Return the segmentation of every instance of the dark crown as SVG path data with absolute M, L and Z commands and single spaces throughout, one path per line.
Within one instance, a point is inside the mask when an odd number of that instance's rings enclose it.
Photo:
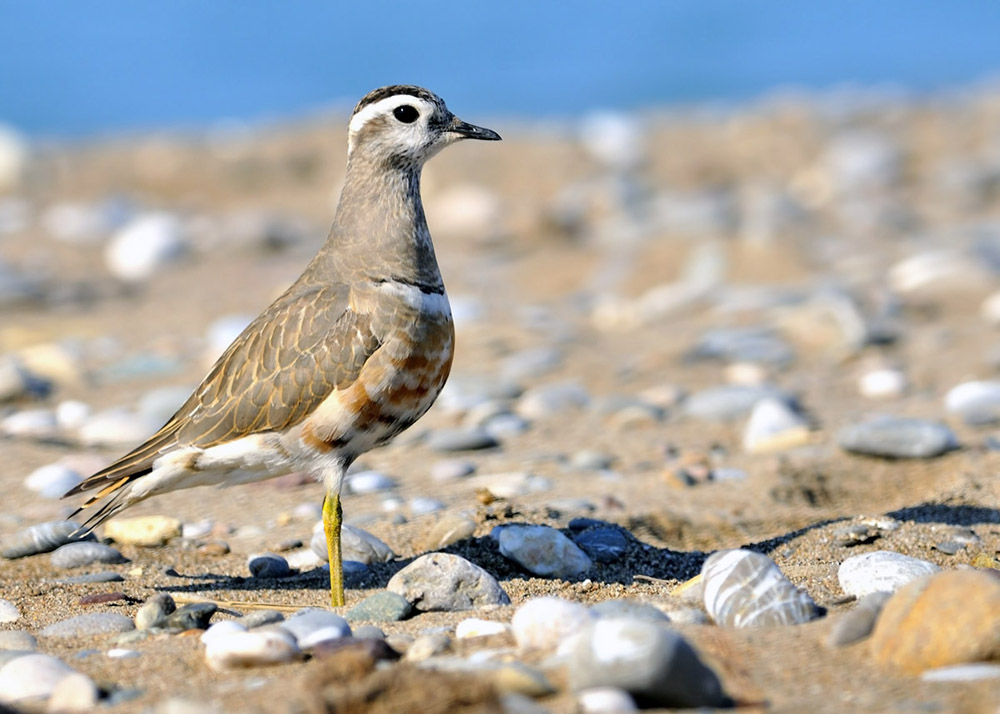
M 363 97 L 358 103 L 352 112 L 352 116 L 367 106 L 387 98 L 398 95 L 406 95 L 415 97 L 438 105 L 443 106 L 442 100 L 431 92 L 421 87 L 410 85 L 392 85 L 379 88 L 372 91 Z

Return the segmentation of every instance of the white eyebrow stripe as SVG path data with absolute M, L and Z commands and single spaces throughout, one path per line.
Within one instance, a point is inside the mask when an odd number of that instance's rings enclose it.
M 390 112 L 399 106 L 410 104 L 416 106 L 422 114 L 433 111 L 433 107 L 426 101 L 414 96 L 406 94 L 399 94 L 378 101 L 368 105 L 354 115 L 349 124 L 349 133 L 354 134 L 373 118 Z

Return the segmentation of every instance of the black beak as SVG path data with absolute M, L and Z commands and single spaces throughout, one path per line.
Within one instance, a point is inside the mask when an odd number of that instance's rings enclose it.
M 458 134 L 465 138 L 492 141 L 497 141 L 501 140 L 501 136 L 496 132 L 492 130 L 467 123 L 455 117 L 451 121 L 448 131 Z

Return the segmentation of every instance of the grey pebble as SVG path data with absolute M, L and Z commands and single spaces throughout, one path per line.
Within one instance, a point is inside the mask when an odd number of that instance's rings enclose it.
M 187 604 L 168 614 L 163 624 L 164 629 L 185 631 L 197 629 L 208 629 L 211 618 L 219 608 L 215 603 L 202 602 Z
M 375 625 L 371 624 L 366 624 L 358 627 L 353 630 L 353 637 L 357 639 L 373 639 L 386 640 L 386 634 L 382 629 Z
M 426 540 L 426 547 L 431 550 L 438 550 L 474 536 L 477 525 L 476 521 L 470 517 L 460 513 L 451 512 L 442 514 L 436 521 L 428 533 Z
M 934 548 L 940 552 L 950 555 L 955 555 L 963 549 L 965 548 L 965 544 L 950 540 L 948 541 L 943 541 L 935 544 Z
M 342 560 L 347 561 L 352 561 L 365 564 L 388 562 L 395 558 L 395 553 L 382 541 L 375 536 L 362 529 L 355 526 L 344 524 L 341 531 L 341 538 Z M 310 544 L 310 549 L 323 561 L 328 561 L 328 554 L 325 534 L 321 521 L 316 526 Z
M 291 633 L 296 639 L 300 649 L 308 649 L 322 642 L 351 636 L 351 630 L 350 626 L 345 618 L 326 610 L 314 609 L 305 609 L 297 612 L 282 622 L 278 626 Z
M 890 593 L 884 592 L 877 592 L 864 596 L 855 607 L 835 620 L 826 639 L 827 646 L 833 648 L 844 647 L 868 638 L 873 630 L 879 615 L 884 605 L 890 597 Z
M 558 530 L 544 525 L 528 525 L 514 524 L 505 526 L 496 533 L 501 554 L 514 561 L 533 574 L 548 577 L 566 578 L 578 576 L 590 570 L 592 562 L 586 553 Z
M 570 466 L 576 469 L 597 471 L 609 469 L 615 463 L 616 459 L 614 455 L 601 451 L 586 449 L 574 453 L 570 459 Z
M 390 490 L 396 487 L 396 483 L 393 479 L 382 473 L 377 471 L 360 471 L 347 477 L 347 485 L 350 492 L 356 494 L 377 492 L 381 491 Z
M 441 610 L 446 611 L 465 610 L 495 604 L 510 604 L 509 598 L 494 577 L 478 566 L 459 556 L 443 553 L 430 553 L 418 558 L 394 575 L 387 584 L 387 589 L 403 596 L 419 611 Z
M 773 399 L 787 403 L 793 402 L 789 395 L 772 386 L 724 385 L 703 390 L 690 395 L 683 404 L 683 409 L 686 414 L 695 418 L 710 421 L 734 421 L 747 417 L 757 403 L 765 399 Z
M 480 450 L 493 448 L 499 445 L 497 439 L 485 430 L 477 428 L 448 428 L 434 430 L 430 435 L 427 441 L 428 447 L 435 451 L 442 452 L 454 452 Z
M 497 414 L 485 422 L 482 426 L 483 430 L 493 438 L 499 442 L 524 433 L 528 431 L 531 427 L 531 423 L 525 419 L 513 413 Z
M 929 458 L 960 447 L 954 432 L 944 424 L 926 420 L 911 418 L 882 417 L 842 428 L 837 434 L 837 443 L 846 451 L 868 455 L 892 458 Z
M 449 650 L 451 646 L 451 639 L 446 633 L 436 632 L 437 633 L 420 634 L 413 642 L 406 651 L 405 659 L 409 661 L 416 662 L 423 661 Z
M 568 663 L 569 687 L 575 691 L 596 687 L 615 687 L 628 692 L 640 701 L 655 707 L 714 707 L 727 705 L 729 701 L 717 676 L 702 662 L 694 649 L 676 632 L 667 627 L 642 620 L 612 618 L 598 620 L 585 628 L 571 643 Z M 607 652 L 615 652 L 614 657 L 607 657 Z
M 291 570 L 287 561 L 284 557 L 273 553 L 266 553 L 262 554 L 251 555 L 248 559 L 248 568 L 252 576 L 256 578 L 282 578 L 291 575 Z
M 652 605 L 627 598 L 623 599 L 611 599 L 600 602 L 590 607 L 591 613 L 598 618 L 620 618 L 657 623 L 666 623 L 671 620 L 667 615 Z
M 449 482 L 458 480 L 473 475 L 476 471 L 476 465 L 472 462 L 460 459 L 444 459 L 436 462 L 432 465 L 430 473 L 431 478 L 437 482 Z
M 91 542 L 79 542 L 62 545 L 51 554 L 50 561 L 52 566 L 59 569 L 69 569 L 86 566 L 94 563 L 117 564 L 130 562 L 117 549 L 101 543 Z
M 525 350 L 515 353 L 503 359 L 500 366 L 500 372 L 504 379 L 515 381 L 538 378 L 559 368 L 563 362 L 563 355 L 558 349 L 551 347 L 540 347 Z
M 587 529 L 572 536 L 572 540 L 593 560 L 600 563 L 612 563 L 621 558 L 628 550 L 630 542 L 620 528 L 612 526 L 604 526 Z
M 0 650 L 5 651 L 30 651 L 37 648 L 37 639 L 30 633 L 23 630 L 0 630 Z
M 55 583 L 72 585 L 116 582 L 122 582 L 126 579 L 120 573 L 108 571 L 101 571 L 103 572 L 89 573 L 54 580 Z
M 386 590 L 378 592 L 370 596 L 350 609 L 345 615 L 348 622 L 364 621 L 387 622 L 405 620 L 412 610 L 411 603 L 404 597 L 398 593 Z
M 774 330 L 764 327 L 734 327 L 713 329 L 704 333 L 697 342 L 685 355 L 685 360 L 691 362 L 702 361 L 745 362 L 784 367 L 794 361 L 795 355 L 793 350 Z
M 446 504 L 437 499 L 425 497 L 414 497 L 409 502 L 409 507 L 411 512 L 414 517 L 439 512 L 446 508 Z
M 137 629 L 144 630 L 163 626 L 168 615 L 176 611 L 176 605 L 172 597 L 166 593 L 158 593 L 146 601 L 137 611 L 134 619 Z
M 517 408 L 518 414 L 529 419 L 543 419 L 586 407 L 589 403 L 590 397 L 586 389 L 580 384 L 576 382 L 562 382 L 558 383 L 541 385 L 527 390 L 518 401 Z
M 851 525 L 834 530 L 832 534 L 834 538 L 834 544 L 843 547 L 852 547 L 863 544 L 869 543 L 881 537 L 881 533 L 875 528 L 867 524 L 860 523 Z
M 9 538 L 0 554 L 9 559 L 13 559 L 52 551 L 68 543 L 79 541 L 95 541 L 96 537 L 91 532 L 81 536 L 77 533 L 80 529 L 80 525 L 72 521 L 52 521 L 31 526 L 15 533 Z
M 84 614 L 53 623 L 42 629 L 39 634 L 44 637 L 73 637 L 128 632 L 133 630 L 135 626 L 131 618 L 117 613 L 98 612 Z
M 239 622 L 245 626 L 248 630 L 268 625 L 280 623 L 286 619 L 281 612 L 274 610 L 266 609 L 264 610 L 255 610 L 244 616 Z

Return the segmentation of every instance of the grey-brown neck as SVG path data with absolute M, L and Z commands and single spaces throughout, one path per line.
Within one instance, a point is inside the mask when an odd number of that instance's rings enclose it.
M 349 159 L 343 189 L 330 233 L 324 245 L 303 275 L 322 279 L 323 275 L 342 274 L 355 280 L 363 276 L 375 281 L 393 279 L 428 288 L 443 288 L 420 197 L 420 180 L 421 166 L 413 164 L 393 165 L 376 155 L 373 160 L 370 153 L 353 152 Z

